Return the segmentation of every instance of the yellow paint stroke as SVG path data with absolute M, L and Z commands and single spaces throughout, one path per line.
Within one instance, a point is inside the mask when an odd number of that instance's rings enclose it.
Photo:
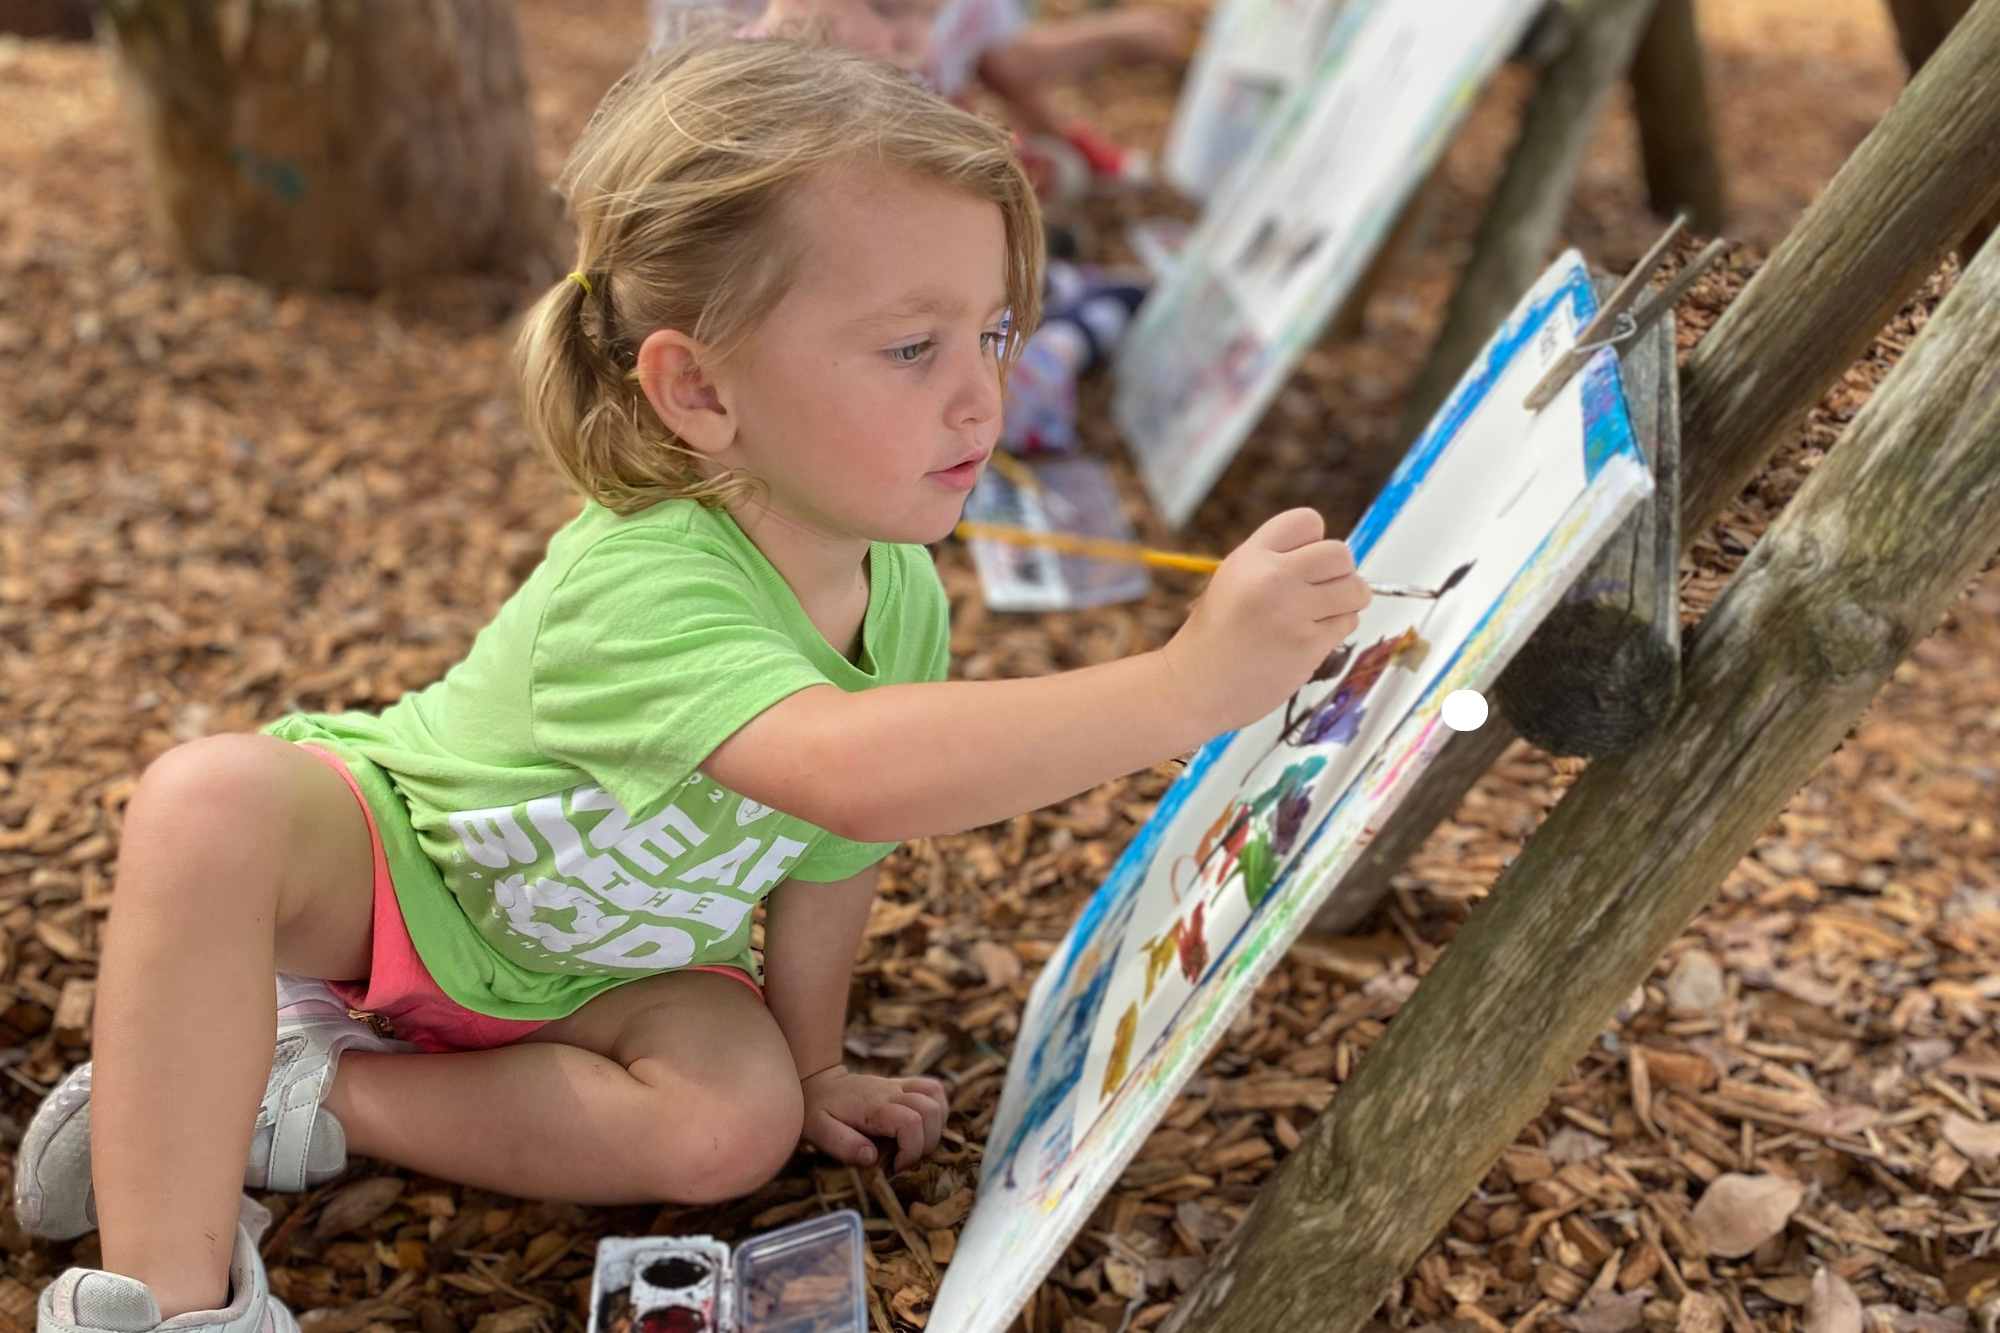
M 1138 1005 L 1135 1001 L 1129 1006 L 1118 1022 L 1100 1096 L 1107 1099 L 1125 1081 L 1139 1013 Z
M 1150 1000 L 1159 980 L 1174 962 L 1179 944 L 1179 922 L 1174 927 L 1158 936 L 1147 940 L 1142 947 L 1146 960 L 1144 999 Z

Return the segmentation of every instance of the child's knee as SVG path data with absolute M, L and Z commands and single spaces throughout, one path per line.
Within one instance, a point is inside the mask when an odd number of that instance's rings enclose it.
M 240 848 L 262 831 L 278 837 L 289 824 L 295 803 L 283 752 L 274 748 L 289 744 L 271 737 L 248 734 L 221 734 L 182 744 L 160 756 L 146 769 L 126 809 L 124 837 L 128 848 L 156 856 L 222 843 Z M 144 876 L 144 882 L 183 882 L 177 877 Z
M 662 1144 L 651 1157 L 663 1174 L 661 1196 L 684 1203 L 717 1203 L 751 1193 L 773 1179 L 786 1165 L 800 1142 L 803 1124 L 803 1099 L 795 1076 L 784 1070 L 782 1074 L 727 1080 L 728 1086 L 705 1089 L 698 1108 L 688 1106 L 685 1098 L 675 1098 L 673 1107 L 661 1106 L 661 1120 L 674 1126 L 673 1144 Z
M 226 733 L 201 738 L 170 749 L 147 767 L 132 797 L 128 814 L 184 815 L 190 812 L 263 810 L 282 798 L 283 785 L 277 781 L 279 764 L 275 748 L 289 743 L 258 734 Z

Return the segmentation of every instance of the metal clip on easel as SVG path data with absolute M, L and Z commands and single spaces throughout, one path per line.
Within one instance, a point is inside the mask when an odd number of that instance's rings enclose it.
M 1523 402 L 1527 410 L 1538 411 L 1548 405 L 1597 350 L 1636 338 L 1676 305 L 1695 281 L 1727 251 L 1730 243 L 1720 238 L 1711 241 L 1665 288 L 1652 293 L 1647 285 L 1671 247 L 1678 240 L 1690 217 L 1682 212 L 1620 284 L 1590 322 L 1578 334 L 1574 345 L 1556 361 Z M 1641 294 L 1648 298 L 1640 305 Z

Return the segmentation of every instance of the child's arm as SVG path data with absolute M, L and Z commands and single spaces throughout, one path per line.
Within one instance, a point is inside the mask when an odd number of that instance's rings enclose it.
M 1165 648 L 1104 665 L 1033 679 L 892 686 L 850 694 L 829 686 L 800 690 L 751 720 L 714 751 L 702 768 L 711 779 L 751 798 L 856 841 L 881 842 L 960 831 L 1054 803 L 1119 775 L 1186 753 L 1225 730 L 1249 724 L 1281 704 L 1353 630 L 1370 597 L 1344 544 L 1322 540 L 1323 521 L 1311 510 L 1292 510 L 1271 519 L 1221 565 L 1182 629 Z
M 860 1166 L 873 1165 L 876 1155 L 870 1137 L 895 1138 L 898 1146 L 896 1169 L 907 1169 L 937 1144 L 948 1107 L 943 1086 L 930 1078 L 891 1079 L 849 1073 L 842 1064 L 842 1045 L 853 962 L 863 936 L 875 890 L 876 872 L 873 867 L 846 880 L 828 883 L 786 881 L 769 896 L 765 927 L 765 983 L 768 1006 L 792 1053 L 805 1097 L 804 1138 L 844 1163 Z

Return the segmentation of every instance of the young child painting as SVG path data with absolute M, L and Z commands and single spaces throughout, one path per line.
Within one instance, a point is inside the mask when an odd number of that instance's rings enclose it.
M 130 802 L 101 966 L 94 1055 L 47 1098 L 24 1137 L 16 1172 L 18 1217 L 39 1237 L 101 1233 L 103 1269 L 69 1269 L 40 1298 L 41 1333 L 296 1333 L 257 1251 L 264 1211 L 242 1191 L 305 1191 L 340 1174 L 351 1151 L 472 1187 L 586 1204 L 721 1201 L 767 1182 L 803 1143 L 843 1163 L 870 1165 L 883 1138 L 906 1168 L 938 1142 L 947 1105 L 936 1081 L 850 1073 L 840 1055 L 851 966 L 870 910 L 876 863 L 900 841 L 998 822 L 1179 754 L 1279 708 L 1352 633 L 1370 599 L 1348 549 L 1304 509 L 1276 515 L 1224 561 L 1182 628 L 1162 648 L 1054 677 L 948 682 L 948 606 L 925 546 L 949 534 L 1000 433 L 1003 375 L 1037 316 L 1042 248 L 1036 201 L 1007 135 L 863 55 L 776 39 L 689 43 L 645 64 L 613 90 L 576 145 L 565 180 L 579 235 L 574 267 L 529 312 L 517 355 L 528 430 L 584 502 L 536 568 L 444 678 L 378 714 L 287 715 L 258 733 L 210 736 L 170 751 L 147 770 Z M 1200 967 L 1199 922 L 1175 944 L 1179 967 Z M 767 909 L 762 951 L 751 950 L 751 913 Z

